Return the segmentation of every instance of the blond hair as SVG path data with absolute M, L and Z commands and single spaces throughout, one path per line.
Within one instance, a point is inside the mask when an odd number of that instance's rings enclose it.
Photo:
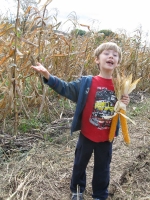
M 96 48 L 94 52 L 94 55 L 97 59 L 101 53 L 105 50 L 113 50 L 117 52 L 119 56 L 118 64 L 120 64 L 121 63 L 122 55 L 121 49 L 116 43 L 112 42 L 105 42 L 107 43 L 103 43 Z

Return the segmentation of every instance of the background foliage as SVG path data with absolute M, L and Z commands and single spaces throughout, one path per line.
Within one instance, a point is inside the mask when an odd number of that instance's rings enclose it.
M 61 117 L 67 107 L 73 109 L 71 103 L 65 103 L 69 101 L 62 98 L 43 84 L 42 77 L 30 69 L 31 64 L 35 64 L 37 61 L 43 64 L 52 74 L 57 76 L 64 80 L 69 81 L 73 80 L 81 76 L 90 74 L 95 75 L 99 73 L 99 72 L 94 62 L 93 53 L 94 49 L 103 42 L 110 41 L 116 42 L 122 49 L 123 53 L 123 59 L 119 70 L 126 74 L 132 73 L 134 79 L 142 77 L 141 82 L 138 87 L 138 90 L 145 90 L 149 87 L 150 73 L 150 49 L 145 38 L 143 38 L 143 34 L 140 28 L 134 32 L 133 36 L 128 37 L 124 30 L 117 33 L 115 33 L 110 30 L 101 30 L 96 32 L 87 25 L 81 25 L 80 27 L 87 28 L 87 31 L 77 28 L 78 23 L 75 17 L 71 17 L 68 21 L 74 23 L 74 29 L 70 32 L 63 32 L 59 30 L 61 22 L 58 23 L 57 16 L 49 16 L 48 13 L 47 7 L 50 2 L 50 0 L 45 3 L 41 10 L 38 9 L 35 2 L 29 2 L 25 5 L 23 1 L 18 1 L 17 11 L 16 19 L 9 22 L 9 20 L 1 16 L 0 25 L 0 120 L 3 132 L 6 127 L 6 121 L 11 119 L 14 124 L 9 123 L 10 129 L 15 133 L 17 133 L 17 127 L 25 126 L 21 123 L 27 120 L 32 121 L 31 118 L 37 118 L 41 123 L 46 120 L 51 121 Z M 20 15 L 19 10 L 23 9 L 23 14 Z

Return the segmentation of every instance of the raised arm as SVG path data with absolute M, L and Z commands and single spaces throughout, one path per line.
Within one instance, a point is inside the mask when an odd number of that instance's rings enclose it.
M 50 74 L 46 68 L 39 63 L 37 63 L 37 66 L 31 66 L 31 69 L 35 70 L 35 71 L 40 73 L 44 78 L 43 80 L 45 84 L 49 85 L 49 87 L 50 87 L 54 90 L 59 94 L 73 101 L 73 102 L 77 102 L 78 98 L 78 97 L 80 86 L 81 79 L 78 79 L 74 81 L 68 82 L 66 82 L 62 80 L 57 77 Z

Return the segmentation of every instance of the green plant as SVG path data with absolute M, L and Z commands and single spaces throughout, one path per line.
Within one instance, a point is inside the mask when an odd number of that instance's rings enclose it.
M 76 29 L 70 32 L 72 33 L 70 34 L 74 35 L 79 36 L 77 35 L 82 36 L 86 34 L 86 31 L 80 29 Z
M 105 36 L 113 36 L 114 34 L 115 33 L 110 30 L 101 30 L 97 33 L 104 33 Z
M 131 116 L 136 116 L 140 114 L 140 108 L 138 107 L 134 107 L 136 106 L 132 107 L 132 109 L 130 113 Z
M 33 129 L 39 129 L 40 128 L 40 124 L 39 120 L 38 120 L 35 118 L 33 119 L 28 120 L 30 119 L 22 119 L 18 127 L 18 130 L 24 133 L 27 132 L 31 131 Z
M 147 113 L 150 112 L 149 106 L 150 108 L 149 98 L 146 103 L 145 101 L 144 105 L 142 102 L 137 104 L 131 104 L 130 107 L 130 114 L 129 112 L 130 116 L 136 116 L 141 115 L 142 117 L 143 113 L 145 113 L 147 110 Z

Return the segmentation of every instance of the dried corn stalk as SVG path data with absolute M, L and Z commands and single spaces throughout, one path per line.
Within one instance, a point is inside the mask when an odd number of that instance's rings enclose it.
M 128 119 L 133 123 L 135 124 L 130 118 L 126 116 L 126 106 L 121 100 L 122 95 L 127 95 L 131 93 L 136 87 L 137 84 L 141 78 L 140 78 L 136 80 L 132 83 L 132 74 L 126 77 L 127 76 L 120 76 L 120 75 L 117 70 L 117 77 L 113 79 L 115 92 L 118 100 L 114 108 L 115 113 L 113 116 L 111 125 L 110 130 L 109 137 L 109 141 L 112 141 L 114 138 L 118 121 L 119 116 L 120 118 L 120 120 L 123 137 L 126 144 L 128 144 L 130 143 L 130 139 L 128 130 L 127 119 Z

